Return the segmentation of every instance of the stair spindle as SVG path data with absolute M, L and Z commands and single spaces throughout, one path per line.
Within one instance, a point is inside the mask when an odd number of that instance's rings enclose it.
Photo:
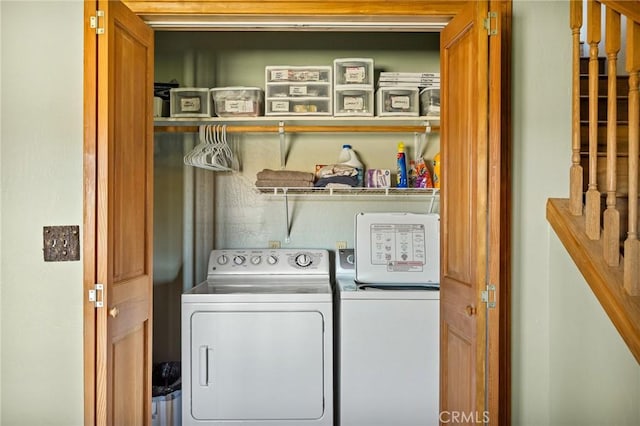
M 629 170 L 628 215 L 628 237 L 624 244 L 624 287 L 627 293 L 633 296 L 640 296 L 640 242 L 637 235 L 638 219 L 638 173 L 639 153 L 640 99 L 638 90 L 640 66 L 640 24 L 627 20 L 627 54 L 626 69 L 629 74 Z
M 570 25 L 572 33 L 573 45 L 573 77 L 572 86 L 572 152 L 570 172 L 570 211 L 572 215 L 579 216 L 583 214 L 583 169 L 580 162 L 580 150 L 581 146 L 580 141 L 580 70 L 580 30 L 582 26 L 582 10 L 583 4 L 582 0 L 571 0 L 570 5 Z
M 598 47 L 601 37 L 601 5 L 598 1 L 589 0 L 587 3 L 587 41 L 590 47 L 589 74 L 589 181 L 586 196 L 585 221 L 586 233 L 589 239 L 594 240 L 600 239 L 600 228 L 601 196 L 598 190 L 597 179 L 597 155 L 598 93 Z
M 606 11 L 605 48 L 608 62 L 607 129 L 607 142 L 606 175 L 607 189 L 606 207 L 603 217 L 603 250 L 604 258 L 609 266 L 618 266 L 620 259 L 620 213 L 616 207 L 617 173 L 617 58 L 621 43 L 620 30 L 620 14 L 607 6 Z

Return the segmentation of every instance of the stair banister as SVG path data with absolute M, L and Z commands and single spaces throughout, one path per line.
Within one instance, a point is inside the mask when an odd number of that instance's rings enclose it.
M 608 63 L 607 128 L 606 186 L 607 195 L 606 200 L 606 208 L 603 215 L 603 253 L 606 263 L 610 266 L 618 266 L 620 259 L 620 213 L 617 208 L 616 191 L 617 187 L 617 57 L 621 45 L 620 29 L 620 14 L 609 7 L 606 7 L 605 49 Z
M 583 169 L 580 163 L 580 73 L 580 32 L 582 25 L 582 8 L 583 4 L 582 0 L 571 0 L 570 5 L 570 25 L 572 33 L 573 49 L 572 103 L 572 152 L 570 174 L 570 213 L 576 216 L 581 216 L 583 212 Z
M 640 69 L 640 24 L 630 19 L 627 22 L 627 52 L 626 70 L 629 75 L 629 94 L 628 98 L 629 106 L 629 172 L 628 176 L 629 182 L 628 207 L 628 237 L 624 244 L 624 288 L 629 295 L 640 296 L 640 242 L 637 235 L 638 213 L 638 170 L 640 109 L 639 104 L 638 81 Z
M 600 239 L 600 222 L 601 196 L 598 190 L 597 177 L 597 163 L 598 145 L 597 140 L 598 110 L 598 61 L 599 43 L 601 39 L 601 6 L 600 2 L 592 0 L 587 0 L 587 42 L 590 48 L 589 73 L 589 152 L 588 156 L 589 166 L 589 176 L 588 187 L 586 195 L 585 217 L 587 237 L 592 240 L 596 240 Z
M 547 218 L 601 305 L 640 365 L 640 240 L 639 236 L 640 152 L 640 0 L 570 0 L 570 25 L 573 45 L 571 169 L 570 167 L 570 199 L 549 199 L 547 205 Z M 618 54 L 624 54 L 626 58 L 624 75 L 618 75 Z M 581 58 L 580 33 L 590 51 Z M 598 57 L 601 38 L 604 43 L 604 57 Z M 580 68 L 584 60 L 588 61 L 588 72 Z M 606 199 L 604 212 L 600 211 L 604 195 Z M 622 43 L 621 35 L 626 33 L 626 43 Z M 604 6 L 605 20 L 601 21 Z

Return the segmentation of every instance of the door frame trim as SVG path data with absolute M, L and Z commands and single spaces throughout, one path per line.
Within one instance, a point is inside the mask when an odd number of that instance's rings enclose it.
M 83 266 L 83 319 L 84 399 L 84 425 L 96 425 L 96 382 L 96 309 L 94 303 L 89 301 L 88 295 L 89 290 L 93 289 L 97 281 L 96 246 L 97 240 L 96 229 L 97 195 L 96 191 L 97 173 L 97 37 L 96 30 L 90 28 L 90 18 L 96 14 L 98 6 L 96 1 L 86 1 L 84 5 L 84 69 L 83 85 L 84 89 L 83 104 L 84 135 L 83 148 L 83 246 L 82 250 Z

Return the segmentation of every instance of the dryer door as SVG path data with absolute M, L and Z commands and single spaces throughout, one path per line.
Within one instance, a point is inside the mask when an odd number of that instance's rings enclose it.
M 318 312 L 257 311 L 253 312 L 226 311 L 222 312 L 196 312 L 191 318 L 191 369 L 192 415 L 197 420 L 308 420 L 321 418 L 324 410 L 323 391 L 323 316 Z

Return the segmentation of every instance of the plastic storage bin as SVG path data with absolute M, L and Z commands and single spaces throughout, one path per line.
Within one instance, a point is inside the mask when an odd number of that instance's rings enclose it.
M 319 82 L 332 83 L 330 66 L 285 66 L 266 66 L 265 71 L 265 79 L 266 83 L 281 82 Z
M 329 99 L 269 99 L 267 103 L 266 115 L 331 115 L 331 100 Z
M 373 85 L 374 79 L 374 60 L 371 58 L 338 58 L 334 60 L 334 77 L 336 85 Z
M 170 113 L 171 117 L 210 117 L 212 110 L 212 103 L 210 97 L 208 88 L 172 88 L 170 91 Z
M 419 92 L 418 87 L 389 86 L 391 87 L 380 87 L 377 91 L 377 116 L 419 116 Z
M 220 117 L 231 117 L 238 116 L 252 117 L 264 115 L 264 94 L 261 88 L 253 87 L 223 87 L 221 88 L 215 88 L 211 89 L 211 95 L 214 105 L 215 114 Z
M 292 83 L 286 82 L 284 83 L 271 83 L 267 85 L 267 92 L 266 96 L 269 98 L 287 98 L 310 97 L 331 98 L 331 85 L 327 83 Z
M 345 89 L 335 89 L 334 112 L 334 116 L 374 116 L 374 93 L 372 88 L 365 87 L 361 88 L 357 88 L 354 86 L 353 88 Z
M 332 115 L 333 100 L 332 81 L 332 68 L 328 66 L 266 66 L 265 71 L 265 89 L 266 93 L 265 102 L 265 115 Z
M 423 116 L 440 116 L 440 88 L 425 88 L 420 91 L 420 114 Z

